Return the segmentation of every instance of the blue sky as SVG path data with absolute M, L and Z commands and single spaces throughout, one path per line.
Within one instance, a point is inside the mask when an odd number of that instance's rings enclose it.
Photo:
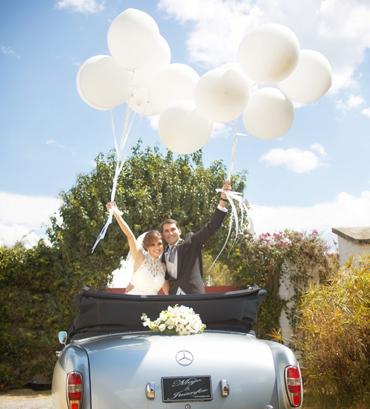
M 95 110 L 83 102 L 76 89 L 76 75 L 83 62 L 96 55 L 109 54 L 107 35 L 110 24 L 120 13 L 129 8 L 141 10 L 153 17 L 171 49 L 171 62 L 190 65 L 201 76 L 209 70 L 237 60 L 237 50 L 242 38 L 255 27 L 267 23 L 283 24 L 295 33 L 302 49 L 311 49 L 322 53 L 331 63 L 334 83 L 328 93 L 317 101 L 304 105 L 295 103 L 295 118 L 292 128 L 278 140 L 265 141 L 249 136 L 238 137 L 234 171 L 245 169 L 249 172 L 245 195 L 252 207 L 251 215 L 257 233 L 273 232 L 288 228 L 310 232 L 316 228 L 331 245 L 336 236 L 331 233 L 331 227 L 370 226 L 370 25 L 370 2 L 363 0 L 262 0 L 244 1 L 190 0 L 134 1 L 106 0 L 15 0 L 0 2 L 0 244 L 10 245 L 23 237 L 30 246 L 43 234 L 50 215 L 58 209 L 58 192 L 73 187 L 77 174 L 92 171 L 94 158 L 101 152 L 108 152 L 114 145 L 109 111 Z M 219 122 L 203 150 L 206 165 L 219 158 L 230 167 L 233 141 L 233 127 Z M 157 129 L 158 116 L 144 118 L 139 130 L 139 136 L 147 145 L 161 144 Z M 113 115 L 118 128 L 125 110 L 122 106 L 114 109 Z M 239 120 L 238 132 L 246 134 L 243 123 Z

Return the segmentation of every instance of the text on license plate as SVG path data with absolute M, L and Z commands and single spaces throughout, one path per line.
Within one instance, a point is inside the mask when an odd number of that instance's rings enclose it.
M 211 376 L 195 376 L 191 377 L 168 377 L 162 378 L 162 394 L 163 402 L 190 401 L 208 401 L 212 400 L 211 380 Z

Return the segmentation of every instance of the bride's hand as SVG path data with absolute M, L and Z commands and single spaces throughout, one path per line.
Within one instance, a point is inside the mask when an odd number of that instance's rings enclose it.
M 112 208 L 113 212 L 116 210 L 118 210 L 115 202 L 113 201 L 112 201 L 106 204 L 106 209 L 107 207 L 108 213 Z
M 134 285 L 133 285 L 130 283 L 129 283 L 126 288 L 124 293 L 126 294 L 131 291 L 134 287 Z
M 222 189 L 222 190 L 227 191 L 231 191 L 232 189 L 231 185 L 231 181 L 227 181 L 224 185 Z

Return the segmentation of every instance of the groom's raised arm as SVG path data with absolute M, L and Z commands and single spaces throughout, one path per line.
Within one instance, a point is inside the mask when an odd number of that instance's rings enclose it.
M 198 243 L 202 245 L 205 244 L 208 239 L 217 232 L 220 228 L 227 213 L 227 210 L 225 206 L 227 199 L 226 195 L 223 191 L 231 191 L 231 182 L 227 181 L 223 186 L 221 194 L 219 203 L 210 221 L 196 233 L 194 235 L 192 239 L 198 241 Z

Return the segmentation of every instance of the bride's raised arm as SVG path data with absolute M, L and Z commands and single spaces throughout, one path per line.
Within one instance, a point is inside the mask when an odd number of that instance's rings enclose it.
M 144 259 L 144 255 L 141 250 L 133 233 L 130 228 L 121 216 L 119 212 L 115 202 L 113 201 L 106 205 L 108 211 L 112 210 L 113 214 L 117 221 L 121 229 L 127 238 L 131 254 L 133 258 L 134 262 L 134 272 L 140 266 Z

